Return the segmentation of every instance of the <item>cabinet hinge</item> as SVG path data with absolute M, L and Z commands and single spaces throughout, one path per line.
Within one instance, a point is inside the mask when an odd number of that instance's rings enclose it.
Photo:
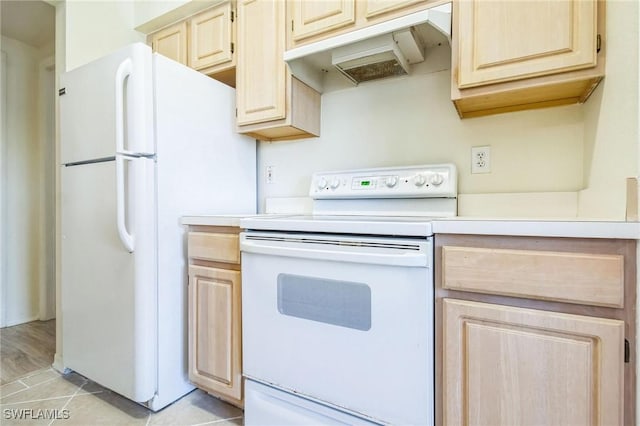
M 234 47 L 235 47 L 233 42 L 232 42 L 230 47 L 232 55 L 234 52 Z
M 293 33 L 294 29 L 294 20 L 292 20 L 291 23 L 291 30 Z
M 236 119 L 238 115 L 238 111 L 236 107 L 235 109 L 235 115 Z
M 601 49 L 601 35 L 599 34 L 597 34 L 596 45 L 596 52 L 599 53 Z
M 235 12 L 232 10 L 230 14 L 230 18 L 231 22 L 234 22 L 235 16 Z
M 629 363 L 630 361 L 630 348 L 629 341 L 626 339 L 625 338 L 624 345 L 624 361 L 625 363 Z

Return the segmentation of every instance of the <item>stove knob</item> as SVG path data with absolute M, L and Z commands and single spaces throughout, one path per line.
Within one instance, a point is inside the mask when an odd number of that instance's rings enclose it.
M 327 180 L 323 177 L 319 179 L 317 183 L 317 188 L 321 190 L 326 188 L 328 184 Z
M 441 185 L 444 181 L 444 179 L 442 175 L 438 173 L 434 173 L 436 174 L 431 175 L 430 179 L 430 183 L 435 186 L 437 186 Z
M 340 180 L 338 178 L 335 178 L 331 181 L 330 185 L 331 189 L 335 190 L 336 189 L 340 186 Z
M 396 176 L 386 177 L 384 184 L 389 188 L 392 188 L 396 186 L 398 182 L 398 177 Z
M 415 176 L 414 175 L 413 181 L 414 185 L 418 187 L 425 185 L 426 181 L 425 175 L 419 174 Z

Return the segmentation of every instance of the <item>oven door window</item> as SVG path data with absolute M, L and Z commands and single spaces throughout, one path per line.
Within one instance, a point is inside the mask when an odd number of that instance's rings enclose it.
M 277 276 L 277 298 L 278 310 L 281 314 L 318 322 L 365 331 L 371 329 L 371 290 L 369 286 L 363 283 L 347 281 L 318 278 L 307 276 L 282 273 Z

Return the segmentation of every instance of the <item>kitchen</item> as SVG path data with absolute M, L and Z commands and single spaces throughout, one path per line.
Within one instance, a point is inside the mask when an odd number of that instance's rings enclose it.
M 258 209 L 265 212 L 265 199 L 277 197 L 295 198 L 307 196 L 311 171 L 452 162 L 458 165 L 459 215 L 509 218 L 520 217 L 547 218 L 586 218 L 624 220 L 626 205 L 626 178 L 638 175 L 637 7 L 631 2 L 608 2 L 606 77 L 584 105 L 576 105 L 505 114 L 466 120 L 459 119 L 450 101 L 450 52 L 448 46 L 441 46 L 427 53 L 429 60 L 413 67 L 411 76 L 363 84 L 355 89 L 335 74 L 328 75 L 322 99 L 322 125 L 320 138 L 288 142 L 258 144 Z M 144 40 L 144 36 L 134 31 L 131 23 L 148 22 L 153 4 L 118 5 L 119 14 L 106 5 L 67 2 L 56 18 L 66 20 L 67 44 L 61 39 L 56 54 L 70 69 L 103 55 L 129 42 Z M 491 146 L 491 173 L 471 175 L 470 170 L 470 153 L 473 146 Z M 272 183 L 266 183 L 267 167 L 272 172 Z

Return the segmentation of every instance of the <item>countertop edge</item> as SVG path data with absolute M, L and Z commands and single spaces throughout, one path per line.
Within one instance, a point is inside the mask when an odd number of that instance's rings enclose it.
M 522 236 L 553 237 L 582 238 L 636 239 L 640 239 L 640 222 L 589 221 L 584 220 L 566 221 L 548 220 L 502 220 L 460 219 L 443 220 L 439 219 L 433 221 L 432 226 L 434 234 L 464 234 L 487 235 Z

